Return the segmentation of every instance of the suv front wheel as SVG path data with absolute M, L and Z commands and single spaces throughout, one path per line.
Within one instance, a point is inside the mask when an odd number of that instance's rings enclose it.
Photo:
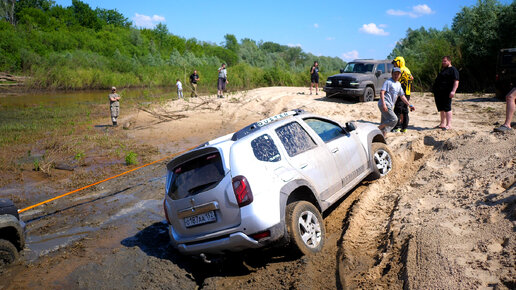
M 9 264 L 10 264 L 15 261 L 18 257 L 18 252 L 15 246 L 10 242 L 4 239 L 0 239 L 0 269 Z
M 362 102 L 370 102 L 374 101 L 374 92 L 372 88 L 370 87 L 366 87 L 366 89 L 364 91 L 363 95 L 359 97 L 361 103 Z
M 372 180 L 378 179 L 383 176 L 387 174 L 392 170 L 393 166 L 393 161 L 392 154 L 386 144 L 378 142 L 374 142 L 371 146 L 372 156 L 371 155 L 372 160 L 373 172 L 370 174 L 369 179 Z
M 322 250 L 325 238 L 325 231 L 324 222 L 320 213 L 314 205 L 305 201 L 297 201 L 287 205 L 286 212 L 286 218 L 287 228 L 290 239 L 290 244 L 294 251 L 301 253 L 305 255 L 316 253 Z

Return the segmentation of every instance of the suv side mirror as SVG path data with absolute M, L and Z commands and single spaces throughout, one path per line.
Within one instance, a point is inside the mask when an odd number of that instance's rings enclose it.
M 344 73 L 344 69 L 342 68 L 338 71 L 340 71 L 340 73 Z
M 377 77 L 378 77 L 383 73 L 382 70 L 377 70 L 375 74 L 376 76 Z
M 354 122 L 347 122 L 346 124 L 345 122 L 346 128 L 346 130 L 349 132 L 354 131 L 356 128 L 354 124 L 352 123 Z

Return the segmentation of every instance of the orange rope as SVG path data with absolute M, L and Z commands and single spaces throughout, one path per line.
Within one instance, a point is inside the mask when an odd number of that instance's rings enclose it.
M 94 183 L 83 187 L 66 193 L 50 199 L 44 201 L 25 208 L 18 210 L 19 213 L 26 211 L 39 206 L 50 202 L 61 198 L 72 194 L 88 188 L 104 182 L 124 175 L 134 171 L 145 167 L 156 163 L 166 159 L 171 158 L 195 148 L 196 147 L 192 147 L 181 152 L 170 155 L 162 158 L 141 166 L 132 169 L 111 177 L 105 179 Z

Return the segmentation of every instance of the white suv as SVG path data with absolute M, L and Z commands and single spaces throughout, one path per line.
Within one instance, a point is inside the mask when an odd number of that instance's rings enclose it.
M 372 124 L 359 124 L 350 122 L 343 126 L 334 121 L 299 110 L 292 110 L 250 125 L 235 133 L 218 138 L 175 158 L 166 165 L 168 170 L 164 208 L 172 245 L 183 253 L 192 255 L 219 254 L 275 245 L 288 245 L 297 252 L 307 254 L 321 251 L 325 237 L 324 223 L 321 214 L 366 177 L 378 178 L 388 173 L 392 168 L 392 156 L 380 131 Z

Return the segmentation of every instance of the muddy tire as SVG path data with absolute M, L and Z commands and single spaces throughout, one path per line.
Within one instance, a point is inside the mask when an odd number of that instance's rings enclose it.
M 10 242 L 6 240 L 2 239 L 0 239 L 0 268 L 4 268 L 3 267 L 12 263 L 18 258 L 18 252 L 15 246 Z
M 307 255 L 320 252 L 323 248 L 325 237 L 325 230 L 323 218 L 320 213 L 314 205 L 305 201 L 297 201 L 287 205 L 286 212 L 287 231 L 290 239 L 289 244 L 293 252 L 297 254 Z
M 378 179 L 387 174 L 393 169 L 393 156 L 390 150 L 386 144 L 378 142 L 373 142 L 371 146 L 371 153 L 372 151 L 371 159 L 373 172 L 369 176 L 368 180 L 374 180 Z
M 374 101 L 374 92 L 372 88 L 370 87 L 366 87 L 366 88 L 363 95 L 359 97 L 359 101 L 362 102 L 370 102 Z

